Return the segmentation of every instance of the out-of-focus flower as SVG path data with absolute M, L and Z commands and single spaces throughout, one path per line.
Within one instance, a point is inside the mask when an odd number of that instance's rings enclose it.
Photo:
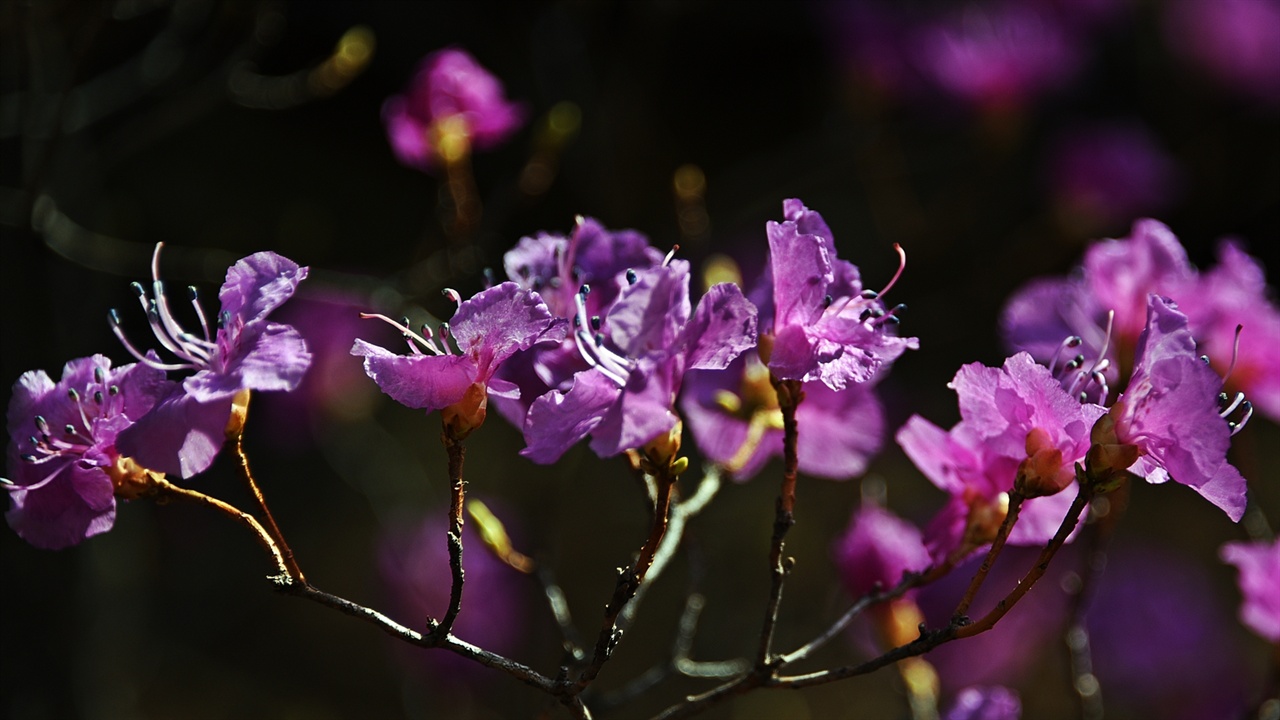
M 957 694 L 955 701 L 943 716 L 944 720 L 1018 720 L 1021 716 L 1021 703 L 1018 694 L 1008 688 L 999 686 L 989 687 L 969 687 L 962 690 Z
M 1166 41 L 1172 50 L 1211 78 L 1238 95 L 1256 100 L 1273 107 L 1280 107 L 1280 4 L 1273 0 L 1180 0 L 1168 4 L 1165 26 Z
M 1116 543 L 1108 554 L 1105 570 L 1092 586 L 1085 621 L 1094 670 L 1109 716 L 1156 717 L 1177 720 L 1226 720 L 1245 717 L 1252 684 L 1241 639 L 1219 594 L 1208 590 L 1215 585 L 1214 578 L 1184 556 L 1137 542 Z
M 403 94 L 390 97 L 383 106 L 382 114 L 393 152 L 403 165 L 430 172 L 442 161 L 446 163 L 457 161 L 468 155 L 471 147 L 485 149 L 500 144 L 524 123 L 526 111 L 520 104 L 507 102 L 502 84 L 467 52 L 454 48 L 446 48 L 425 57 Z
M 663 254 L 651 247 L 645 235 L 632 230 L 607 231 L 597 220 L 579 216 L 569 237 L 544 233 L 521 239 L 517 246 L 504 255 L 504 265 L 508 278 L 523 288 L 540 293 L 554 317 L 570 321 L 578 315 L 577 298 L 579 289 L 584 283 L 592 289 L 584 299 L 586 315 L 593 322 L 600 317 L 600 332 L 607 332 L 603 319 L 627 282 L 627 270 L 642 270 L 660 265 Z M 514 355 L 498 369 L 497 377 L 520 387 L 519 398 L 495 397 L 495 406 L 514 425 L 522 427 L 531 402 L 551 390 L 567 391 L 574 375 L 591 367 L 579 351 L 576 338 L 567 337 L 558 344 L 542 343 Z
M 396 617 L 410 627 L 422 627 L 427 617 L 440 619 L 450 604 L 451 571 L 446 539 L 448 525 L 442 510 L 427 518 L 411 522 L 395 522 L 383 533 L 378 546 L 378 569 L 390 593 L 390 598 Z M 472 523 L 463 526 L 462 542 L 469 548 L 462 559 L 466 580 L 464 599 L 451 632 L 465 641 L 507 656 L 520 647 L 527 632 L 528 580 L 486 551 Z M 479 665 L 451 654 L 405 648 L 405 652 L 436 675 L 443 674 L 448 681 L 476 681 L 492 676 Z
M 110 529 L 114 524 L 117 492 L 128 498 L 130 481 L 145 471 L 127 458 L 115 447 L 118 434 L 150 410 L 175 384 L 164 379 L 164 372 L 139 362 L 113 369 L 107 357 L 96 355 L 68 362 L 57 384 L 41 369 L 24 373 L 14 386 L 7 417 L 9 435 L 8 464 L 12 479 L 3 486 L 14 504 L 5 517 L 18 535 L 37 547 L 58 550 Z
M 756 353 L 745 353 L 723 370 L 696 370 L 688 373 L 681 402 L 681 412 L 699 448 L 710 459 L 725 466 L 736 480 L 746 480 L 756 474 L 770 458 L 783 453 L 782 415 L 776 393 L 769 380 L 769 372 Z M 862 475 L 870 457 L 881 449 L 885 431 L 884 411 L 872 388 L 873 382 L 854 384 L 838 392 L 817 381 L 803 384 L 804 400 L 796 409 L 797 424 L 803 429 L 796 438 L 800 472 L 839 481 Z
M 872 505 L 865 505 L 855 512 L 845 533 L 833 546 L 833 556 L 841 579 L 847 591 L 855 598 L 861 597 L 877 589 L 887 591 L 898 585 L 905 573 L 923 571 L 931 565 L 929 554 L 923 543 L 919 529 L 885 509 Z
M 1060 589 L 1063 578 L 1073 575 L 1070 559 L 1075 546 L 1068 546 L 1059 553 L 1045 575 L 990 631 L 936 648 L 924 656 L 935 668 L 941 681 L 943 696 L 953 696 L 966 687 L 998 685 L 1017 687 L 1033 674 L 1040 656 L 1061 653 L 1060 639 L 1069 617 L 1069 596 Z M 975 598 L 969 613 L 971 617 L 982 617 L 1013 589 L 1037 560 L 1040 548 L 1005 546 Z M 920 588 L 917 600 L 930 627 L 940 627 L 950 622 L 957 600 L 964 592 L 983 559 L 975 557 L 937 581 Z
M 298 386 L 312 360 L 302 336 L 293 327 L 267 320 L 268 315 L 293 295 L 298 284 L 307 276 L 308 269 L 272 252 L 259 252 L 237 261 L 229 270 L 219 294 L 221 308 L 216 320 L 216 331 L 212 330 L 193 288 L 189 288 L 192 305 L 200 323 L 200 336 L 187 331 L 175 319 L 159 273 L 159 244 L 152 260 L 152 295 L 149 299 L 140 283 L 133 284 L 158 342 L 179 360 L 175 363 L 161 363 L 152 355 L 144 355 L 125 337 L 117 312 L 111 311 L 111 327 L 124 346 L 142 363 L 163 371 L 196 370 L 173 393 L 130 427 L 121 431 L 118 442 L 121 452 L 153 470 L 189 477 L 208 468 L 222 445 L 235 395 L 246 390 L 293 390 Z
M 1078 72 L 1084 60 L 1082 48 L 1067 26 L 1045 7 L 1025 2 L 972 3 L 919 29 L 914 36 L 911 49 L 922 74 L 945 93 L 974 105 L 987 108 L 1017 107 L 1027 104 L 1030 99 L 1062 86 Z
M 1235 566 L 1239 572 L 1239 585 L 1244 601 L 1240 609 L 1240 621 L 1260 636 L 1273 643 L 1280 644 L 1280 539 L 1271 542 L 1229 543 L 1221 548 L 1221 560 Z
M 440 344 L 392 321 L 406 336 L 412 355 L 402 356 L 358 339 L 350 354 L 364 357 L 364 370 L 389 397 L 411 408 L 446 411 L 445 425 L 459 440 L 484 422 L 489 395 L 514 394 L 520 392 L 516 386 L 494 377 L 499 366 L 513 354 L 543 340 L 559 341 L 565 325 L 556 321 L 539 295 L 509 282 L 483 291 L 463 302 L 454 292 L 458 307 L 450 323 L 440 327 Z M 457 352 L 450 345 L 456 342 Z
M 1244 252 L 1239 243 L 1225 240 L 1218 248 L 1218 264 L 1202 274 L 1194 289 L 1174 297 L 1189 320 L 1199 351 L 1207 355 L 1218 372 L 1225 375 L 1224 381 L 1228 392 L 1245 392 L 1252 404 L 1273 420 L 1280 421 L 1280 355 L 1275 349 L 1280 346 L 1280 313 L 1259 263 Z
M 1056 139 L 1048 159 L 1046 175 L 1050 193 L 1060 215 L 1074 223 L 1085 222 L 1088 228 L 1106 227 L 1133 217 L 1164 211 L 1176 199 L 1179 188 L 1179 169 L 1171 156 L 1161 148 L 1150 132 L 1142 124 L 1113 122 L 1084 124 L 1069 129 Z
M 591 449 L 603 458 L 641 447 L 674 429 L 678 420 L 672 409 L 687 369 L 720 369 L 756 343 L 757 310 L 734 283 L 721 283 L 710 288 L 691 315 L 689 295 L 689 263 L 674 259 L 663 265 L 628 274 L 628 282 L 604 319 L 609 335 L 595 331 L 585 305 L 591 289 L 584 285 L 578 293 L 575 335 L 579 350 L 592 368 L 576 374 L 568 392 L 554 390 L 533 401 L 523 429 L 528 446 L 521 453 L 539 463 L 552 463 L 577 442 L 591 434 Z
M 1138 337 L 1146 326 L 1148 295 L 1154 294 L 1174 300 L 1189 319 L 1191 334 L 1223 378 L 1228 392 L 1243 392 L 1268 416 L 1280 420 L 1280 355 L 1272 350 L 1280 340 L 1280 311 L 1271 298 L 1261 266 L 1234 242 L 1224 242 L 1219 251 L 1219 265 L 1201 274 L 1192 266 L 1178 240 L 1166 226 L 1154 220 L 1138 220 L 1128 238 L 1098 242 L 1087 251 L 1083 267 L 1071 277 L 1037 279 L 1026 285 L 1008 301 L 1000 319 L 1007 342 L 1015 349 L 1025 350 L 1042 362 L 1056 362 L 1063 350 L 1063 339 L 1074 335 L 1082 340 L 1077 346 L 1084 357 L 1105 360 L 1107 380 L 1114 382 L 1120 369 L 1131 370 Z M 1106 333 L 1108 312 L 1115 312 L 1109 344 Z
M 1090 451 L 1089 466 L 1093 471 L 1128 470 L 1155 484 L 1171 480 L 1190 487 L 1227 513 L 1233 521 L 1239 521 L 1245 511 L 1247 483 L 1226 457 L 1231 431 L 1218 405 L 1222 379 L 1199 358 L 1185 316 L 1165 300 L 1155 295 L 1150 297 L 1147 327 L 1140 337 L 1135 354 L 1135 368 L 1128 386 L 1093 433 L 1094 449 Z M 1136 448 L 1136 452 L 1124 452 L 1125 446 Z
M 1025 352 L 1009 357 L 1001 368 L 988 368 L 976 363 L 962 367 L 950 385 L 959 397 L 962 421 L 948 432 L 915 415 L 897 433 L 896 438 L 908 456 L 933 483 L 951 495 L 951 499 L 925 530 L 926 542 L 935 561 L 956 560 L 990 541 L 1006 515 L 1009 492 L 1020 482 L 1028 497 L 1007 541 L 1013 545 L 1042 544 L 1055 534 L 1075 494 L 1059 492 L 1072 484 L 1074 464 L 1086 456 L 1090 445 L 1090 428 L 1106 411 L 1102 406 L 1081 402 L 1068 393 L 1048 369 L 1035 363 Z
M 833 390 L 841 390 L 851 384 L 865 382 L 908 349 L 918 349 L 918 339 L 898 337 L 892 330 L 897 324 L 896 308 L 886 311 L 880 297 L 891 288 L 897 276 L 880 292 L 863 290 L 857 266 L 837 258 L 832 234 L 820 215 L 806 208 L 800 200 L 790 199 L 783 202 L 784 222 L 769 222 L 766 227 L 770 249 L 770 279 L 772 283 L 772 327 L 768 329 L 762 356 L 767 355 L 767 365 L 774 376 L 782 380 L 821 381 Z

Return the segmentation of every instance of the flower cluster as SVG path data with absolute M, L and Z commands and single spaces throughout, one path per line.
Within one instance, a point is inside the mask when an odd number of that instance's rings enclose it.
M 188 291 L 200 334 L 187 331 L 177 318 L 159 274 L 160 244 L 152 258 L 151 293 L 138 283 L 133 285 L 157 343 L 175 359 L 166 363 L 154 350 L 142 351 L 127 338 L 120 315 L 112 309 L 110 327 L 138 363 L 114 368 L 102 354 L 70 361 L 56 385 L 42 369 L 26 373 L 17 381 L 9 409 L 9 465 L 13 478 L 5 485 L 14 504 L 6 518 L 19 534 L 37 547 L 62 548 L 113 527 L 116 498 L 132 499 L 150 492 L 149 478 L 160 472 L 189 477 L 208 469 L 221 448 L 228 428 L 236 423 L 235 405 L 244 405 L 250 390 L 292 390 L 299 384 L 312 359 L 305 343 L 294 328 L 267 320 L 267 316 L 290 297 L 308 270 L 270 251 L 250 255 L 231 266 L 219 294 L 221 306 L 212 327 L 193 286 Z M 167 379 L 168 372 L 195 371 L 178 383 Z

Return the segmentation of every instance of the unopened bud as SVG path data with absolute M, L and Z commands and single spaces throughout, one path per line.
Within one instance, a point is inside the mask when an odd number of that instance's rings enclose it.
M 1071 467 L 1064 467 L 1062 452 L 1053 444 L 1048 432 L 1037 426 L 1028 433 L 1025 444 L 1027 456 L 1019 465 L 1014 485 L 1025 498 L 1032 498 L 1053 495 L 1065 489 L 1075 477 Z

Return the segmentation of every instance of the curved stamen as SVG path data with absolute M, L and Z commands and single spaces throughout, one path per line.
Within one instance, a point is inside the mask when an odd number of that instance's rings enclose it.
M 680 248 L 680 244 L 675 244 L 664 258 L 661 264 L 662 267 L 667 267 L 674 258 Z
M 900 277 L 905 268 L 906 260 L 906 253 L 899 243 L 894 243 L 893 247 L 899 256 L 899 265 L 897 270 L 888 283 L 878 293 L 877 297 L 884 297 L 894 285 Z
M 382 314 L 376 313 L 361 313 L 359 314 L 362 319 L 377 319 L 385 322 L 400 331 L 405 338 L 419 343 L 425 348 L 429 350 L 436 355 L 444 355 L 433 341 L 423 337 L 409 328 L 406 323 L 400 323 Z M 417 348 L 411 344 L 411 348 Z
M 118 313 L 115 309 L 110 309 L 109 314 L 109 323 L 114 334 L 129 353 L 137 360 L 150 367 L 167 372 L 191 369 L 198 369 L 199 366 L 192 363 L 162 363 L 143 354 L 128 340 L 123 331 Z
M 1231 436 L 1235 435 L 1247 425 L 1253 414 L 1253 406 L 1251 402 L 1245 401 L 1242 405 L 1245 411 L 1240 421 L 1236 422 L 1229 422 L 1230 432 Z
M 204 340 L 208 342 L 212 343 L 212 337 L 206 315 L 199 301 L 199 296 L 197 288 L 193 285 L 188 286 L 188 295 L 202 329 Z
M 1232 402 L 1219 413 L 1221 417 L 1225 418 L 1236 410 L 1245 400 L 1245 394 L 1242 392 L 1237 392 Z
M 1049 364 L 1048 368 L 1051 374 L 1056 373 L 1056 367 L 1057 363 L 1065 351 L 1078 347 L 1083 341 L 1080 336 L 1075 335 L 1065 338 L 1054 353 Z
M 461 295 L 457 290 L 450 288 L 444 288 L 441 293 L 452 302 L 455 304 L 455 311 L 460 308 L 462 301 Z
M 1234 333 L 1232 357 L 1228 368 L 1222 379 L 1224 386 L 1236 367 L 1239 353 L 1240 339 L 1243 328 L 1243 324 L 1238 324 Z

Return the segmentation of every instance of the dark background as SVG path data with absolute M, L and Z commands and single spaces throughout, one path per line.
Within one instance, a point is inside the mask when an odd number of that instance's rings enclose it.
M 923 349 L 902 359 L 880 389 L 894 428 L 915 411 L 946 427 L 957 418 L 953 394 L 944 386 L 961 363 L 1002 359 L 996 319 L 1004 299 L 1031 276 L 1067 272 L 1091 238 L 1124 236 L 1135 213 L 1154 213 L 1173 228 L 1201 268 L 1210 264 L 1218 237 L 1242 237 L 1276 280 L 1280 259 L 1280 106 L 1225 87 L 1175 51 L 1164 2 L 1116 3 L 1117 13 L 1080 43 L 1084 61 L 1062 84 L 998 107 L 976 107 L 934 92 L 878 87 L 854 61 L 860 36 L 843 24 L 853 4 L 559 2 L 499 3 L 7 2 L 0 6 L 2 317 L 3 381 L 97 351 L 127 361 L 104 321 L 108 307 L 135 310 L 128 282 L 145 277 L 153 243 L 166 242 L 165 274 L 174 284 L 198 283 L 211 298 L 228 264 L 246 253 L 270 248 L 314 269 L 299 296 L 328 310 L 311 323 L 334 349 L 297 399 L 259 396 L 249 423 L 248 447 L 273 508 L 310 579 L 323 588 L 382 609 L 396 602 L 378 572 L 379 537 L 406 518 L 442 512 L 448 494 L 436 420 L 386 402 L 343 353 L 354 333 L 393 345 L 384 329 L 351 322 L 358 308 L 447 317 L 446 284 L 469 296 L 521 235 L 569 231 L 577 213 L 645 233 L 661 249 L 678 242 L 695 267 L 714 252 L 735 256 L 752 278 L 764 260 L 764 226 L 792 196 L 825 215 L 840 249 L 874 288 L 894 272 L 894 241 L 907 248 L 909 265 L 895 292 Z M 113 531 L 64 552 L 34 550 L 8 531 L 0 535 L 4 586 L 0 625 L 0 717 L 168 718 L 531 717 L 548 703 L 508 677 L 423 663 L 369 626 L 273 592 L 261 578 L 270 567 L 242 529 L 197 507 L 122 505 Z M 634 481 L 622 460 L 599 461 L 580 447 L 551 469 L 518 459 L 519 434 L 495 416 L 469 443 L 471 491 L 501 509 L 522 549 L 556 568 L 581 629 L 593 632 L 614 575 L 647 531 Z M 439 179 L 396 164 L 378 118 L 383 99 L 402 89 L 422 55 L 450 44 L 468 49 L 530 110 L 531 122 L 502 147 L 473 156 L 485 217 L 473 241 L 462 248 L 445 238 Z M 733 658 L 754 648 L 767 585 L 766 550 L 778 465 L 746 484 L 728 486 L 690 531 L 693 552 L 671 568 L 599 684 L 614 689 L 664 656 L 689 582 L 709 599 L 694 657 Z M 1265 645 L 1233 621 L 1238 594 L 1216 548 L 1244 533 L 1183 487 L 1138 487 L 1118 542 L 1158 550 L 1210 604 L 1203 621 L 1231 639 L 1222 658 L 1193 645 L 1187 675 L 1229 662 L 1250 693 L 1264 673 Z M 1143 126 L 1171 162 L 1167 191 L 1121 217 L 1079 212 L 1054 193 L 1049 158 L 1061 132 L 1110 119 Z M 779 645 L 791 648 L 825 627 L 844 605 L 828 550 L 860 499 L 858 482 L 803 481 L 789 552 L 800 560 L 783 602 Z M 712 717 L 907 717 L 896 676 L 889 671 L 800 693 L 757 693 L 719 707 Z M 474 602 L 521 632 L 513 656 L 553 675 L 559 642 L 531 580 L 511 576 Z M 329 56 L 338 38 L 358 24 L 372 30 L 377 49 L 363 74 L 321 97 L 294 81 Z M 580 130 L 555 153 L 559 171 L 544 193 L 530 194 L 518 184 L 550 108 L 568 100 L 580 110 Z M 1275 426 L 1258 417 L 1236 441 L 1255 498 L 1273 521 L 1280 519 Z M 1028 717 L 1076 717 L 1056 639 L 1018 682 Z M 873 467 L 897 513 L 922 522 L 942 500 L 892 443 Z M 674 679 L 614 715 L 642 717 L 709 683 Z M 247 502 L 226 458 L 191 485 L 238 503 Z M 705 197 L 683 205 L 672 188 L 676 169 L 691 164 L 705 177 Z M 1114 717 L 1147 717 L 1153 699 L 1129 699 L 1100 677 Z M 863 651 L 839 640 L 821 662 L 848 663 Z M 939 8 L 916 2 L 903 12 L 928 16 Z M 509 596 L 525 604 L 523 616 L 500 600 Z M 1105 611 L 1151 614 L 1137 604 Z

